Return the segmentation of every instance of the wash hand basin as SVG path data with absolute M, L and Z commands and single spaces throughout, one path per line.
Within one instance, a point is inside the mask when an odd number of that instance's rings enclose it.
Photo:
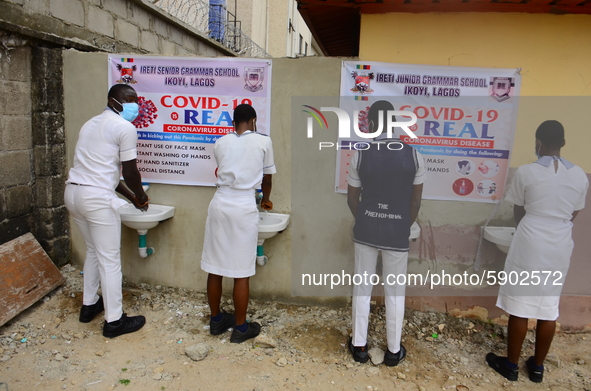
M 420 227 L 416 221 L 411 225 L 410 231 L 410 235 L 409 239 L 412 240 L 416 240 L 420 235 L 420 231 L 421 231 Z
M 163 221 L 174 216 L 175 212 L 175 207 L 171 206 L 154 204 L 150 204 L 147 211 L 143 212 L 135 208 L 132 204 L 128 204 L 121 207 L 119 211 L 122 223 L 130 228 L 138 230 L 147 230 L 152 228 L 159 224 L 159 222 Z
M 498 249 L 505 253 L 507 253 L 511 244 L 515 230 L 515 227 L 495 227 L 486 226 L 484 229 L 484 233 L 483 238 L 493 243 L 495 243 Z
M 259 215 L 258 238 L 259 241 L 263 241 L 274 236 L 279 232 L 285 230 L 288 224 L 290 219 L 290 215 L 286 214 L 272 213 L 264 212 L 260 212 Z

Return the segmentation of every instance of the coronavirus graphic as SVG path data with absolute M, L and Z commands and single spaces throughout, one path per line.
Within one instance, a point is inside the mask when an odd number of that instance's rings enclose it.
M 361 110 L 358 115 L 358 122 L 359 130 L 363 133 L 369 133 L 369 128 L 368 113 L 370 109 L 369 105 L 368 107 L 367 105 L 366 110 Z
M 158 111 L 156 107 L 152 101 L 143 97 L 144 96 L 139 96 L 138 99 L 139 112 L 138 117 L 131 123 L 137 128 L 146 128 L 154 123 L 155 119 L 158 117 L 157 112 Z

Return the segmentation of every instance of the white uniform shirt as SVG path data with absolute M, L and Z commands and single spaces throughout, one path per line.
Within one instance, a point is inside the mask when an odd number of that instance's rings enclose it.
M 120 162 L 136 159 L 137 155 L 137 131 L 131 123 L 122 118 L 118 114 L 107 108 L 103 113 L 92 118 L 83 125 L 80 131 L 75 151 L 73 168 L 70 169 L 67 183 L 76 183 L 82 185 L 87 185 L 110 190 L 114 190 L 120 182 Z
M 506 196 L 505 200 L 519 206 L 524 206 L 527 214 L 545 217 L 554 217 L 566 220 L 571 220 L 573 211 L 584 209 L 586 193 L 589 185 L 585 172 L 579 167 L 563 159 L 558 159 L 558 171 L 555 171 L 553 158 L 549 156 L 544 156 L 536 162 L 518 168 Z
M 217 140 L 214 146 L 214 154 L 218 167 L 217 176 L 218 174 L 217 187 L 226 186 L 235 189 L 242 190 L 255 189 L 260 188 L 262 180 L 263 174 L 272 174 L 276 173 L 276 168 L 274 162 L 272 143 L 270 137 L 262 134 L 251 131 L 247 131 L 239 135 L 234 132 L 228 133 Z
M 349 168 L 349 172 L 347 180 L 349 185 L 353 187 L 363 187 L 357 170 L 359 158 L 359 151 L 356 151 L 351 160 Z M 425 180 L 426 172 L 424 160 L 421 154 L 417 150 L 416 152 L 417 164 L 418 168 L 414 178 L 413 185 L 423 184 Z M 378 136 L 374 141 L 380 141 L 386 138 L 386 134 L 382 136 Z M 379 148 L 387 148 L 386 144 L 382 144 Z M 392 153 L 396 153 L 396 150 L 392 150 Z

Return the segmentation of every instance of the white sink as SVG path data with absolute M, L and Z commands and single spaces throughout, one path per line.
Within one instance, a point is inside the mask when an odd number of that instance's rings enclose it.
M 483 238 L 491 242 L 496 244 L 497 248 L 501 251 L 507 253 L 511 244 L 515 230 L 515 227 L 497 227 L 485 226 L 484 231 Z
M 421 230 L 420 227 L 416 221 L 412 224 L 412 225 L 410 229 L 410 235 L 409 239 L 412 240 L 416 240 L 420 235 Z
M 165 220 L 174 216 L 176 207 L 172 206 L 153 204 L 149 204 L 149 208 L 145 213 L 136 208 L 131 204 L 127 204 L 118 209 L 123 224 L 130 228 L 138 230 L 147 230 L 157 226 L 160 222 Z
M 274 236 L 279 232 L 285 230 L 288 224 L 290 219 L 290 215 L 286 214 L 273 213 L 263 212 L 259 212 L 259 219 L 258 236 L 259 246 L 265 240 Z

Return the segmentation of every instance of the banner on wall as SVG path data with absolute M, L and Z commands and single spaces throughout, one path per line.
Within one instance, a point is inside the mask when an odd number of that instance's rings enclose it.
M 409 128 L 417 138 L 412 138 L 400 128 L 395 128 L 395 132 L 403 142 L 413 146 L 423 155 L 427 171 L 427 177 L 423 190 L 423 199 L 446 200 L 458 200 L 491 203 L 496 202 L 502 197 L 509 165 L 508 164 L 515 132 L 520 84 L 519 69 L 475 68 L 344 61 L 342 69 L 340 95 L 340 108 L 351 114 L 351 128 L 356 125 L 359 132 L 369 133 L 367 114 L 372 103 L 381 100 L 391 101 L 396 111 L 412 111 L 417 117 L 417 123 Z M 336 192 L 347 192 L 348 165 L 356 149 L 363 149 L 369 139 L 358 136 L 352 128 L 350 138 L 338 140 Z M 396 121 L 409 121 L 410 117 L 398 116 Z
M 144 182 L 189 185 L 215 186 L 217 168 L 213 154 L 213 145 L 218 138 L 233 130 L 232 123 L 233 110 L 238 104 L 245 103 L 251 104 L 257 112 L 257 131 L 269 135 L 270 123 L 271 65 L 270 60 L 225 58 L 218 59 L 210 58 L 135 56 L 110 55 L 108 59 L 109 73 L 109 87 L 118 83 L 128 84 L 136 90 L 139 98 L 140 114 L 133 123 L 138 129 L 138 166 Z

